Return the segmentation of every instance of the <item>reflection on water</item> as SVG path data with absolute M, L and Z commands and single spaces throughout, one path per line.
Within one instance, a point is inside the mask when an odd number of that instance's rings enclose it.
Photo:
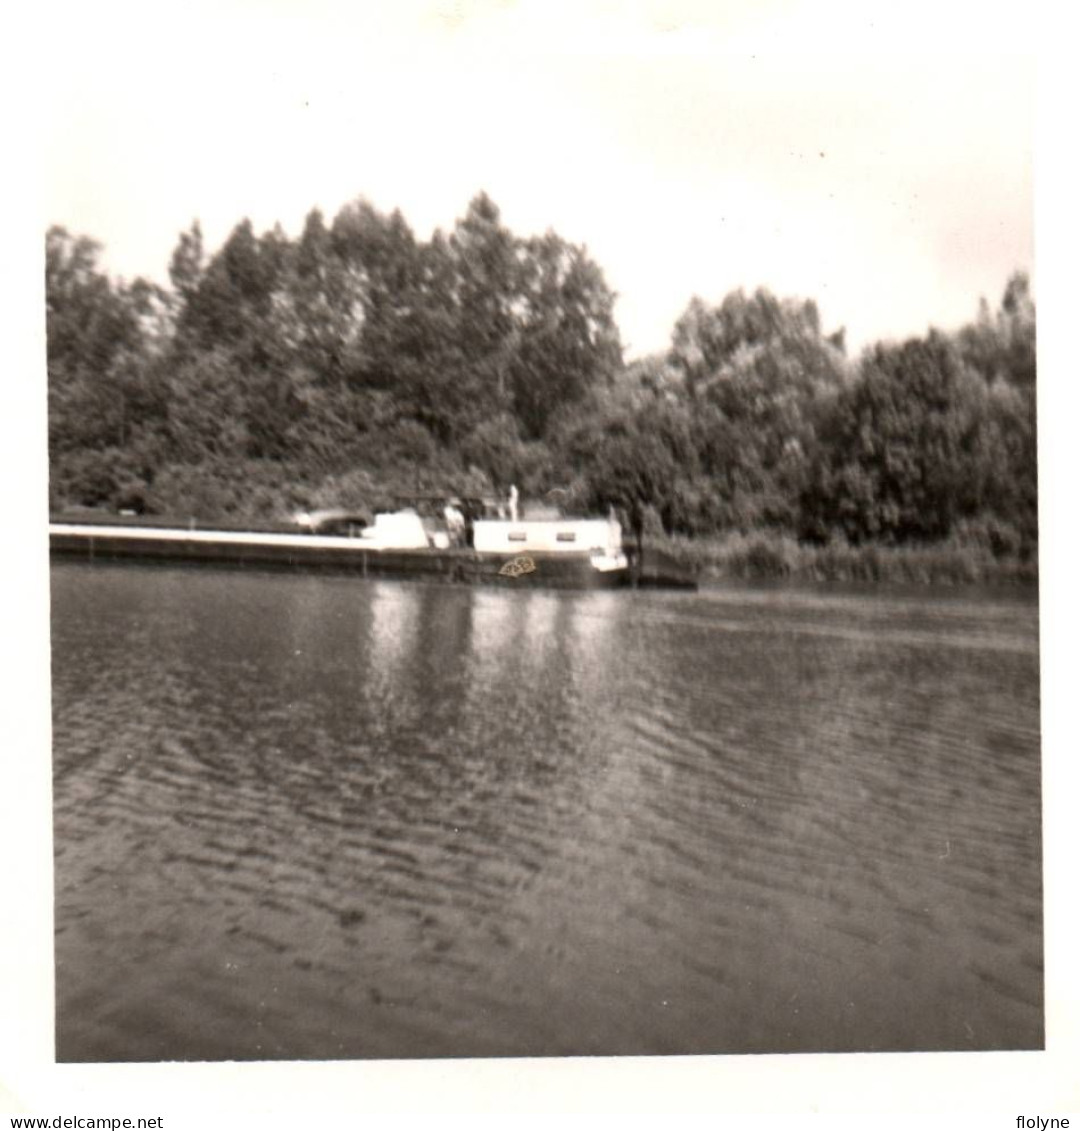
M 116 1060 L 1031 1048 L 1043 1041 L 1036 606 L 1016 599 L 836 596 L 790 591 L 568 594 L 130 567 L 53 567 L 57 964 L 60 1059 Z

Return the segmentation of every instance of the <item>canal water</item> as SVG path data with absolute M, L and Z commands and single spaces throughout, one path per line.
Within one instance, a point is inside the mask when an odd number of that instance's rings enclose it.
M 715 588 L 698 593 L 505 591 L 353 579 L 60 563 L 52 568 L 58 1057 L 62 1060 L 299 1059 L 1039 1048 L 1043 1039 L 1037 604 L 1023 597 Z

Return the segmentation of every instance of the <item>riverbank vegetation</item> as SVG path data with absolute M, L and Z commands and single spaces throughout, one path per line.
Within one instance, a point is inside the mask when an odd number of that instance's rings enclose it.
M 995 308 L 982 300 L 969 326 L 847 353 L 843 330 L 825 331 L 814 301 L 735 291 L 713 306 L 695 297 L 677 321 L 666 353 L 626 362 L 614 317 L 614 295 L 586 250 L 555 235 L 518 237 L 506 228 L 493 201 L 480 194 L 450 231 L 419 240 L 399 212 L 384 214 L 360 199 L 328 221 L 314 210 L 295 240 L 278 227 L 258 235 L 246 219 L 211 253 L 196 222 L 177 239 L 166 287 L 108 277 L 93 239 L 52 228 L 46 244 L 51 510 L 92 507 L 188 517 L 269 519 L 326 506 L 377 509 L 403 493 L 502 493 L 515 483 L 523 495 L 590 512 L 615 507 L 632 533 L 656 541 L 717 576 L 953 582 L 1034 579 L 1037 569 L 1035 308 L 1026 276 L 1014 274 Z
M 946 586 L 1035 585 L 1038 579 L 1038 558 L 996 554 L 988 545 L 962 538 L 929 545 L 885 545 L 870 543 L 856 546 L 839 539 L 823 544 L 801 542 L 790 535 L 758 531 L 747 534 L 739 532 L 713 537 L 661 537 L 645 541 L 698 571 L 700 578 L 751 581 L 882 583 L 901 586 L 922 585 Z

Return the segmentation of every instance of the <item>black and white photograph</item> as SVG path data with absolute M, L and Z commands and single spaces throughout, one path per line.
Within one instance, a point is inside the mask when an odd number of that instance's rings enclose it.
M 1040 405 L 1036 339 L 1036 65 L 1029 32 L 1000 6 L 636 1 L 423 0 L 397 5 L 280 0 L 135 6 L 60 6 L 39 122 L 40 435 L 32 436 L 46 480 L 35 496 L 47 606 L 49 903 L 52 1051 L 56 1066 L 618 1059 L 742 1066 L 812 1054 L 1047 1054 L 1048 1046 L 1043 728 L 1040 659 Z

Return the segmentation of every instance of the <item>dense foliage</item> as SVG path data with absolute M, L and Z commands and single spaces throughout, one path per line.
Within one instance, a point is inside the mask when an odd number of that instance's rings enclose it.
M 846 356 L 843 333 L 825 334 L 815 303 L 737 291 L 714 307 L 694 298 L 673 329 L 669 353 L 625 364 L 613 315 L 614 296 L 587 251 L 553 234 L 521 239 L 504 226 L 494 202 L 480 194 L 450 232 L 419 241 L 398 211 L 385 216 L 362 199 L 343 208 L 330 224 L 313 210 L 296 240 L 277 228 L 259 235 L 246 219 L 209 255 L 197 222 L 180 236 L 169 266 L 170 288 L 111 280 L 99 267 L 99 246 L 54 227 L 46 243 L 51 507 L 93 506 L 201 517 L 280 517 L 317 505 L 379 506 L 396 493 L 418 490 L 480 492 L 519 486 L 521 493 L 592 511 L 615 506 L 639 533 L 694 537 L 761 532 L 810 544 L 842 546 L 978 545 L 1001 559 L 1030 560 L 1036 552 L 1035 311 L 1026 276 L 1011 277 L 996 312 L 983 302 L 973 323 L 956 333 L 872 346 L 855 360 Z

